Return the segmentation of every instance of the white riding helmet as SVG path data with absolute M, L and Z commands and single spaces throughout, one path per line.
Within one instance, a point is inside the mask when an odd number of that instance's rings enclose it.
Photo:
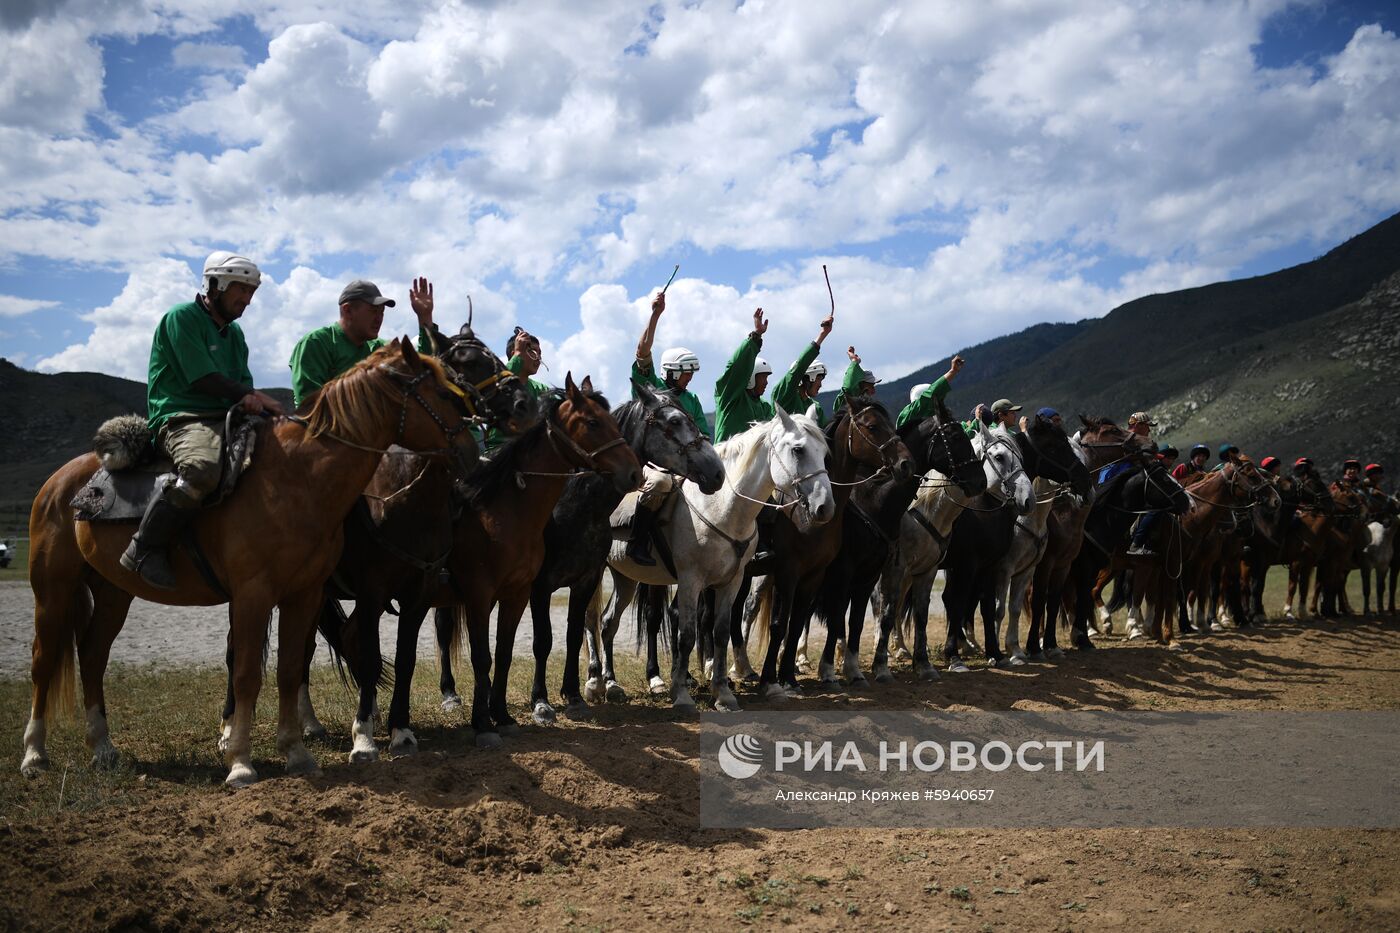
M 678 373 L 697 372 L 700 368 L 700 362 L 697 355 L 687 348 L 681 347 L 672 347 L 663 352 L 661 359 L 661 367 L 664 372 L 674 372 Z
M 771 374 L 773 370 L 770 364 L 763 357 L 756 357 L 751 375 L 748 381 L 747 388 L 751 390 L 755 388 L 757 376 L 765 374 Z
M 914 386 L 910 389 L 909 398 L 911 403 L 915 402 L 931 385 L 931 383 L 921 383 Z
M 828 371 L 824 364 L 819 360 L 812 363 L 805 371 L 805 376 L 810 380 L 826 376 Z
M 206 259 L 203 269 L 203 279 L 207 288 L 211 277 L 218 291 L 224 290 L 230 282 L 238 282 L 250 285 L 255 288 L 259 286 L 261 278 L 260 270 L 251 260 L 228 251 L 215 251 Z

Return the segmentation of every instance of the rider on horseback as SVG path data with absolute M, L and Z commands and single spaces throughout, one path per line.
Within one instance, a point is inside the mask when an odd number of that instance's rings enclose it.
M 665 293 L 660 291 L 652 303 L 650 320 L 638 343 L 632 370 L 632 379 L 665 392 L 691 417 L 703 435 L 709 436 L 709 426 L 699 399 L 688 387 L 700 365 L 698 357 L 686 347 L 673 347 L 663 352 L 661 364 L 664 378 L 657 378 L 651 353 L 657 324 L 665 308 Z M 655 566 L 655 560 L 651 553 L 651 540 L 657 521 L 656 511 L 675 487 L 672 474 L 650 464 L 643 464 L 643 483 L 636 502 L 626 554 L 638 565 Z
M 339 297 L 339 321 L 308 332 L 298 343 L 290 358 L 294 404 L 298 408 L 324 384 L 387 343 L 378 336 L 382 326 L 385 307 L 395 307 L 395 300 L 383 296 L 375 283 L 356 279 L 343 289 Z M 413 282 L 410 292 L 410 302 L 420 326 L 419 351 L 432 353 L 433 286 L 421 276 Z
M 896 423 L 896 430 L 902 429 L 904 425 L 912 421 L 921 421 L 937 413 L 939 405 L 949 392 L 951 380 L 956 377 L 966 363 L 960 355 L 955 355 L 952 359 L 948 371 L 932 383 L 918 384 L 911 388 L 909 404 L 904 407 L 899 414 Z
M 972 419 L 963 423 L 964 433 L 969 437 L 977 436 L 977 422 L 981 421 L 989 427 L 1002 426 L 1012 433 L 1020 430 L 1015 413 L 1022 410 L 1022 406 L 1014 404 L 1007 398 L 995 400 L 989 410 L 985 404 L 979 403 L 974 410 Z
M 1190 448 L 1188 460 L 1178 464 L 1173 469 L 1171 475 L 1179 482 L 1183 482 L 1190 476 L 1206 472 L 1205 464 L 1209 458 L 1210 451 L 1207 445 L 1199 443 Z
M 542 361 L 540 340 L 518 325 L 506 344 L 506 354 L 508 358 L 506 369 L 524 382 L 530 395 L 536 402 L 551 390 L 548 385 L 531 377 L 539 371 Z M 505 443 L 509 436 L 498 427 L 493 427 L 486 433 L 482 446 L 484 452 L 488 453 Z
M 716 383 L 715 394 L 715 426 L 714 439 L 717 444 L 745 431 L 754 423 L 770 420 L 774 415 L 772 403 L 762 398 L 773 369 L 758 353 L 769 322 L 762 317 L 762 308 L 757 308 L 753 315 L 754 327 L 729 360 Z
M 1219 462 L 1212 468 L 1212 472 L 1222 470 L 1227 463 L 1238 463 L 1240 451 L 1238 447 L 1232 444 L 1226 443 L 1222 443 L 1218 450 Z
M 830 314 L 821 321 L 819 334 L 802 352 L 789 370 L 774 388 L 771 394 L 772 402 L 790 414 L 806 414 L 814 404 L 818 426 L 825 427 L 828 419 L 818 397 L 827 370 L 824 364 L 817 359 L 822 344 L 831 331 L 835 316 Z
M 221 476 L 222 430 L 227 409 L 236 404 L 249 414 L 282 414 L 282 407 L 275 399 L 253 388 L 245 339 L 237 321 L 251 301 L 261 279 L 259 268 L 251 260 L 226 251 L 216 251 L 207 258 L 203 270 L 205 293 L 168 310 L 156 328 L 150 353 L 147 396 L 148 422 L 158 450 L 172 459 L 177 477 L 166 484 L 148 506 L 137 531 L 119 562 L 156 588 L 173 589 L 176 582 L 166 551 L 176 534 L 183 529 L 206 496 L 215 491 Z

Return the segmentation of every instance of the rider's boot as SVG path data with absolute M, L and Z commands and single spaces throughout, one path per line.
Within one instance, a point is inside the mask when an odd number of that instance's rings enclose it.
M 657 524 L 657 516 L 655 511 L 639 503 L 635 509 L 626 551 L 627 557 L 640 566 L 655 567 L 656 561 L 651 552 L 652 535 Z
M 176 534 L 189 522 L 194 510 L 179 507 L 172 501 L 171 486 L 167 484 L 148 505 L 137 531 L 120 559 L 120 564 L 128 570 L 139 573 L 146 582 L 160 589 L 171 590 L 176 587 L 176 578 L 169 561 L 167 551 Z
M 1138 526 L 1134 532 L 1130 548 L 1127 552 L 1127 556 L 1140 557 L 1153 557 L 1157 555 L 1147 541 L 1149 526 L 1140 520 Z

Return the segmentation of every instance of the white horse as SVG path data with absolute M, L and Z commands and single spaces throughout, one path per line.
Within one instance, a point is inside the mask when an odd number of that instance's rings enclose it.
M 608 559 L 614 592 L 604 615 L 603 650 L 609 656 L 622 613 L 632 601 L 639 583 L 661 586 L 678 586 L 679 642 L 673 656 L 671 694 L 674 708 L 695 708 L 687 686 L 689 655 L 695 644 L 699 601 L 707 588 L 715 589 L 714 657 L 709 676 L 716 710 L 734 711 L 740 708 L 727 682 L 726 654 L 729 644 L 730 608 L 743 580 L 743 572 L 757 545 L 756 518 L 775 489 L 785 495 L 798 529 L 804 531 L 831 520 L 836 508 L 825 463 L 829 448 L 817 421 L 805 415 L 791 416 L 778 407 L 776 416 L 714 447 L 724 464 L 726 483 L 720 491 L 708 497 L 688 482 L 666 507 L 670 516 L 663 531 L 680 577 L 672 576 L 662 561 L 647 568 L 627 559 L 625 542 L 615 542 Z M 618 510 L 631 508 L 630 498 Z
M 1370 611 L 1371 580 L 1373 575 L 1376 582 L 1376 610 L 1378 614 L 1384 611 L 1386 578 L 1393 559 L 1395 535 L 1400 522 L 1393 519 L 1388 522 L 1373 521 L 1368 524 L 1369 542 L 1361 552 L 1359 565 L 1363 586 L 1363 613 L 1369 615 Z
M 927 622 L 933 584 L 951 537 L 953 524 L 966 505 L 983 490 L 968 494 L 952 478 L 930 469 L 924 476 L 914 499 L 902 520 L 897 546 L 892 549 L 870 601 L 872 613 L 879 623 L 879 636 L 871 672 L 877 682 L 891 682 L 894 678 L 889 665 L 889 642 L 893 631 L 901 644 L 905 641 L 900 631 L 908 606 L 912 615 L 913 633 L 913 665 L 916 676 L 922 680 L 935 680 L 939 675 L 929 659 L 927 647 Z M 989 461 L 983 459 L 985 482 L 989 487 L 999 479 Z

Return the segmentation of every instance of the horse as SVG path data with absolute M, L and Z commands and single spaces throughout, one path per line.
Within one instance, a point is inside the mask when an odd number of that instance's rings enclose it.
M 1117 552 L 1124 549 L 1135 521 L 1142 514 L 1181 514 L 1190 508 L 1190 500 L 1181 484 L 1171 476 L 1161 461 L 1149 453 L 1139 452 L 1132 456 L 1133 469 L 1119 474 L 1097 488 L 1096 497 L 1083 528 L 1083 539 L 1090 547 L 1081 547 L 1069 568 L 1073 586 L 1064 595 L 1065 609 L 1074 615 L 1070 643 L 1079 650 L 1093 650 L 1088 632 L 1090 619 L 1096 610 L 1101 610 L 1104 623 L 1112 620 L 1099 598 L 1101 573 L 1113 564 Z M 1115 574 L 1118 568 L 1114 566 L 1104 582 Z
M 614 594 L 602 614 L 602 631 L 597 637 L 603 656 L 602 677 L 613 681 L 612 650 L 618 626 L 639 585 L 677 586 L 678 632 L 672 659 L 671 695 L 673 707 L 684 710 L 696 708 L 687 685 L 689 657 L 695 646 L 700 599 L 707 588 L 714 588 L 715 607 L 731 607 L 756 544 L 758 514 L 775 490 L 788 499 L 780 508 L 790 509 L 798 529 L 809 529 L 831 521 L 836 505 L 825 463 L 829 444 L 815 420 L 805 415 L 789 415 L 779 405 L 773 418 L 715 446 L 725 468 L 725 488 L 709 497 L 689 483 L 662 510 L 670 516 L 663 531 L 678 574 L 674 575 L 661 562 L 651 567 L 638 566 L 626 556 L 625 542 L 614 542 L 608 559 Z M 729 641 L 730 612 L 717 612 L 714 617 L 714 658 L 710 670 L 711 695 L 716 710 L 733 711 L 740 707 L 727 683 L 725 657 Z M 618 520 L 626 502 L 613 517 Z
M 1021 446 L 1005 426 L 989 429 L 977 419 L 974 451 L 991 462 L 997 480 L 956 518 L 943 564 L 945 586 L 942 597 L 948 626 L 943 652 L 950 673 L 964 673 L 969 670 L 959 655 L 959 642 L 971 627 L 979 595 L 987 591 L 1004 597 L 1008 581 L 1002 558 L 1008 550 L 1017 517 L 1027 515 L 1035 504 L 1035 494 L 1021 458 Z M 1005 607 L 983 606 L 985 650 L 992 666 L 1001 666 L 1002 659 L 993 620 Z
M 863 470 L 871 480 L 878 476 L 913 471 L 908 462 L 908 450 L 883 406 L 871 400 L 856 397 L 840 410 L 825 432 L 831 452 L 828 468 L 834 492 L 834 518 L 804 534 L 783 511 L 773 526 L 772 558 L 767 567 L 763 600 L 766 611 L 758 619 L 759 644 L 764 656 L 758 687 L 761 698 L 781 700 L 798 694 L 796 660 L 798 639 L 809 618 L 822 576 L 840 551 L 847 504 Z M 739 627 L 745 586 L 733 605 L 731 626 Z
M 1374 575 L 1376 590 L 1376 612 L 1386 612 L 1384 583 L 1394 556 L 1394 541 L 1398 524 L 1394 513 L 1373 521 L 1367 527 L 1371 539 L 1362 552 L 1360 565 L 1363 593 L 1363 613 L 1370 615 L 1371 580 Z M 1391 593 L 1390 611 L 1394 611 L 1393 593 Z
M 155 589 L 117 562 L 132 533 L 127 525 L 75 522 L 69 502 L 98 469 L 97 457 L 86 453 L 60 468 L 42 487 L 31 510 L 30 578 L 35 597 L 34 691 L 21 769 L 28 776 L 46 769 L 45 718 L 71 701 L 74 643 L 80 655 L 89 748 L 98 767 L 117 760 L 107 725 L 103 678 L 111 644 L 122 627 L 134 596 L 169 605 L 229 605 L 236 708 L 225 749 L 229 787 L 244 787 L 258 778 L 251 764 L 251 730 L 271 612 L 278 608 L 278 747 L 290 774 L 316 773 L 319 766 L 303 745 L 298 700 L 303 652 L 323 599 L 322 588 L 341 550 L 343 523 L 389 444 L 446 455 L 468 435 L 469 418 L 457 389 L 438 360 L 419 356 L 406 337 L 390 343 L 324 386 L 305 420 L 281 418 L 258 427 L 256 465 L 222 503 L 208 509 L 193 522 L 194 536 L 223 592 L 213 588 L 183 549 L 171 552 L 178 587 L 171 591 Z
M 866 683 L 859 664 L 859 643 L 866 606 L 907 505 L 916 490 L 919 476 L 910 451 L 879 402 L 849 401 L 850 414 L 842 413 L 828 434 L 839 443 L 843 427 L 848 446 L 853 434 L 866 433 L 866 443 L 877 448 L 881 459 L 873 471 L 869 462 L 855 469 L 847 495 L 839 527 L 817 544 L 827 561 L 807 577 L 807 588 L 798 595 L 786 628 L 789 686 L 795 686 L 797 641 L 814 608 L 827 627 L 827 638 L 820 667 L 823 681 L 835 680 L 833 664 L 836 640 L 844 641 L 843 671 L 849 684 L 858 687 Z M 788 540 L 788 548 L 806 548 L 808 541 Z M 770 641 L 768 656 L 772 659 L 775 648 Z
M 605 475 L 619 495 L 640 486 L 642 468 L 608 409 L 606 399 L 594 392 L 589 377 L 577 386 L 569 374 L 563 388 L 543 397 L 543 422 L 498 449 L 490 460 L 466 481 L 464 493 L 468 508 L 456 528 L 448 568 L 451 582 L 440 587 L 434 603 L 438 643 L 458 646 L 464 631 L 468 638 L 475 681 L 471 719 L 478 747 L 499 745 L 501 731 L 511 734 L 519 728 L 507 709 L 505 696 L 517 625 L 531 597 L 531 589 L 545 559 L 544 529 L 569 480 L 580 470 Z M 494 682 L 490 666 L 489 625 L 492 606 L 498 606 Z
M 541 725 L 554 721 L 557 715 L 548 700 L 546 684 L 547 661 L 554 642 L 549 613 L 551 594 L 559 588 L 570 589 L 564 670 L 561 695 L 572 716 L 581 716 L 588 707 L 580 691 L 579 654 L 585 631 L 586 612 L 599 593 L 602 576 L 613 537 L 608 519 L 623 497 L 616 487 L 597 474 L 581 474 L 569 480 L 544 530 L 545 559 L 530 589 L 535 673 L 531 696 L 532 718 Z M 656 392 L 644 383 L 632 382 L 637 399 L 623 404 L 612 412 L 622 434 L 640 462 L 654 464 L 696 484 L 706 494 L 717 492 L 724 480 L 723 464 L 706 436 L 669 394 Z M 444 708 L 453 708 L 456 692 L 449 659 L 444 659 L 441 684 Z M 602 670 L 596 661 L 589 674 L 597 678 Z
M 1366 518 L 1366 506 L 1361 496 L 1356 490 L 1335 482 L 1331 488 L 1333 508 L 1327 532 L 1323 539 L 1322 555 L 1317 566 L 1317 583 L 1312 596 L 1311 610 L 1313 614 L 1328 617 L 1353 614 L 1345 589 L 1347 578 L 1351 570 L 1357 566 L 1360 553 L 1369 542 Z
M 1201 593 L 1209 582 L 1209 562 L 1200 557 L 1211 540 L 1219 540 L 1221 523 L 1233 510 L 1247 507 L 1261 498 L 1276 506 L 1278 495 L 1270 479 L 1247 458 L 1242 457 L 1186 485 L 1185 491 L 1192 501 L 1191 507 L 1178 521 L 1160 522 L 1153 529 L 1154 546 L 1158 554 L 1153 558 L 1126 557 L 1126 552 L 1115 556 L 1115 564 L 1133 566 L 1133 600 L 1146 602 L 1148 632 L 1162 645 L 1172 647 L 1171 612 L 1179 607 L 1178 594 L 1183 588 L 1188 596 Z M 1197 601 L 1196 630 L 1206 632 L 1203 601 Z M 1100 583 L 1115 568 L 1111 565 L 1100 577 Z
M 1280 493 L 1280 504 L 1275 510 L 1261 504 L 1252 511 L 1255 531 L 1251 545 L 1241 561 L 1241 586 L 1245 593 L 1247 618 L 1253 623 L 1263 622 L 1267 618 L 1263 603 L 1263 594 L 1269 567 L 1279 564 L 1289 566 L 1316 547 L 1316 540 L 1302 516 L 1304 510 L 1324 510 L 1330 514 L 1332 499 L 1314 468 L 1308 467 L 1295 475 L 1282 477 L 1275 483 Z M 1285 612 L 1291 616 L 1291 603 Z
M 417 635 L 452 546 L 454 524 L 461 512 L 461 502 L 454 499 L 454 485 L 479 463 L 479 448 L 474 438 L 463 443 L 453 463 L 400 450 L 385 455 L 344 526 L 344 546 L 327 590 L 317 627 L 330 647 L 339 670 L 358 686 L 360 697 L 352 728 L 351 763 L 375 760 L 379 754 L 373 738 L 376 689 L 383 679 L 379 635 L 380 617 L 392 600 L 397 600 L 399 623 L 394 662 L 396 683 L 410 684 L 416 661 Z M 540 409 L 526 387 L 474 333 L 469 322 L 450 341 L 436 330 L 432 337 L 440 358 L 456 375 L 467 392 L 468 410 L 488 428 L 495 427 L 512 436 L 538 423 Z M 392 755 L 408 755 L 418 750 L 410 726 L 406 693 L 396 690 L 388 719 Z M 307 738 L 325 735 L 309 698 L 309 678 L 316 629 L 311 630 L 305 649 L 299 705 Z M 236 705 L 230 678 L 223 720 L 228 723 Z M 347 620 L 338 599 L 354 599 L 355 609 Z
M 1056 660 L 1064 656 L 1057 643 L 1057 619 L 1070 569 L 1083 544 L 1085 525 L 1097 496 L 1097 490 L 1093 487 L 1082 497 L 1057 497 L 1047 518 L 1044 554 L 1035 567 L 1030 586 L 1030 621 L 1026 642 L 1026 659 L 1033 661 Z M 1080 415 L 1081 429 L 1069 440 L 1075 455 L 1088 471 L 1095 472 L 1141 450 L 1138 437 L 1107 418 L 1090 418 Z
M 1027 431 L 1016 435 L 1027 474 L 1032 480 L 1036 503 L 1031 512 L 1015 520 L 1011 545 L 1003 559 L 1005 567 L 994 577 L 999 580 L 1002 572 L 1007 576 L 1007 592 L 993 594 L 1005 609 L 1007 621 L 1005 643 L 1010 666 L 1023 666 L 1028 658 L 1020 644 L 1019 621 L 1037 567 L 1046 552 L 1049 534 L 1048 524 L 1052 506 L 1062 499 L 1081 504 L 1092 489 L 1090 474 L 1062 429 L 1038 414 L 1027 425 Z M 1000 613 L 994 619 L 994 627 L 1000 624 Z
M 913 670 L 919 680 L 934 680 L 938 675 L 929 658 L 927 646 L 927 619 L 934 577 L 946 553 L 954 521 L 968 503 L 985 492 L 998 478 L 993 461 L 978 456 L 965 432 L 940 401 L 939 413 L 917 425 L 916 433 L 906 435 L 906 442 L 916 459 L 916 468 L 923 468 L 923 478 L 900 523 L 896 546 L 891 549 L 870 599 L 871 610 L 880 627 L 872 665 L 875 681 L 885 683 L 895 680 L 889 666 L 889 641 L 901 621 L 911 617 L 913 624 Z M 922 444 L 915 438 L 928 437 Z

